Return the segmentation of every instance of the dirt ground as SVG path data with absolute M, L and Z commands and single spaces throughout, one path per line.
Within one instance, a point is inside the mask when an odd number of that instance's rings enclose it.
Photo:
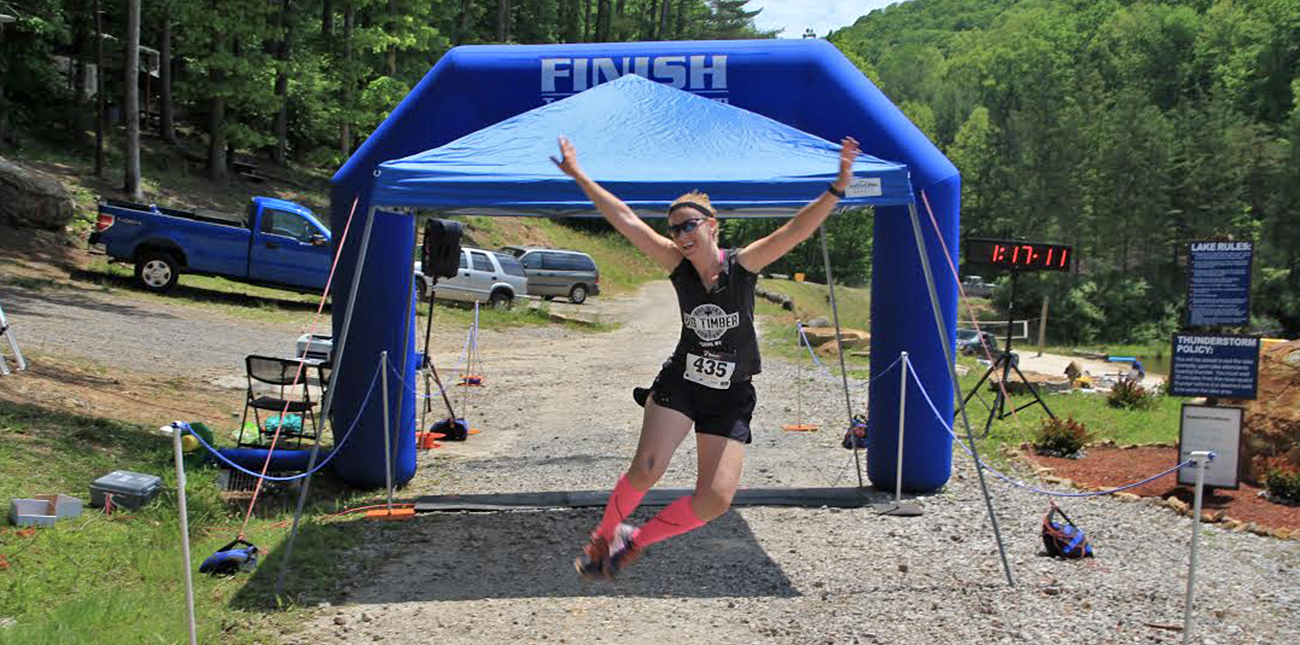
M 1135 447 L 1134 448 L 1100 447 L 1087 448 L 1084 458 L 1068 459 L 1033 455 L 1027 458 L 1045 467 L 1051 468 L 1054 476 L 1070 480 L 1078 485 L 1093 488 L 1110 488 L 1128 485 L 1171 467 L 1178 462 L 1177 447 Z M 1214 516 L 1223 513 L 1217 520 L 1256 524 L 1261 527 L 1300 532 L 1300 506 L 1289 506 L 1264 499 L 1261 488 L 1242 481 L 1237 490 L 1208 488 L 1203 500 L 1203 511 Z M 1172 475 L 1129 490 L 1131 494 L 1160 499 L 1175 497 L 1190 506 L 1193 501 L 1193 487 L 1178 484 Z

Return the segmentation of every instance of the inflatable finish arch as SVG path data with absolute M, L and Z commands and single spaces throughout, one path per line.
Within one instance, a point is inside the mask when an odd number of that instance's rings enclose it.
M 954 166 L 829 42 L 810 40 L 789 40 L 459 47 L 448 52 L 334 176 L 331 197 L 332 227 L 337 241 L 355 205 L 356 221 L 340 254 L 333 309 L 334 334 L 340 336 L 348 306 L 345 285 L 351 284 L 361 246 L 360 221 L 370 213 L 376 172 L 381 163 L 429 150 L 516 115 L 631 73 L 754 112 L 831 141 L 852 134 L 869 155 L 907 165 L 915 195 L 927 198 L 948 249 L 957 249 L 960 178 Z M 384 485 L 382 410 L 378 404 L 360 410 L 380 352 L 409 359 L 398 367 L 406 383 L 415 383 L 414 336 L 403 318 L 411 304 L 411 244 L 415 234 L 413 217 L 375 210 L 366 263 L 355 297 L 353 322 L 335 390 L 332 413 L 336 427 L 347 427 L 361 415 L 354 438 L 334 461 L 336 472 L 354 486 L 375 487 Z M 905 350 L 943 417 L 952 419 L 953 389 L 938 336 L 906 206 L 883 206 L 876 209 L 873 268 L 871 366 L 877 374 Z M 951 473 L 951 437 L 920 396 L 909 396 L 907 403 L 907 427 L 903 487 L 912 491 L 933 491 L 944 485 Z M 868 476 L 887 488 L 895 478 L 899 387 L 895 378 L 873 382 Z M 415 472 L 414 422 L 415 401 L 408 390 L 400 410 L 392 410 L 398 428 L 394 459 L 394 483 L 407 482 Z M 956 284 L 941 271 L 936 274 L 940 311 L 952 347 L 956 314 Z M 933 267 L 948 266 L 941 241 L 924 226 L 927 255 Z M 390 378 L 390 402 L 398 402 L 400 383 Z

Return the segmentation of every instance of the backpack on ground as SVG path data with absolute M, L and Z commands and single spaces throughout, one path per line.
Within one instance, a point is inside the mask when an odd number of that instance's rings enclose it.
M 1049 502 L 1050 506 L 1043 519 L 1041 532 L 1043 543 L 1049 555 L 1069 559 L 1079 559 L 1087 557 L 1094 557 L 1092 547 L 1084 531 L 1080 528 L 1053 502 Z M 1063 519 L 1064 523 L 1057 522 L 1054 518 L 1057 514 Z

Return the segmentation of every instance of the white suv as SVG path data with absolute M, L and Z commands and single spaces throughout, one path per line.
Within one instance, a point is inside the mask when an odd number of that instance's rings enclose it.
M 486 303 L 498 307 L 510 307 L 516 298 L 527 297 L 527 278 L 523 268 L 515 258 L 507 254 L 466 247 L 461 250 L 458 273 L 455 277 L 440 279 L 434 288 L 432 278 L 422 275 L 420 262 L 415 262 L 415 270 L 421 281 L 421 296 L 427 300 L 432 290 L 437 299 Z

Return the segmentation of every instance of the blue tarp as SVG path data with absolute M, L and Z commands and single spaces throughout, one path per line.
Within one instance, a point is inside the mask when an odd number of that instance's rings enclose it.
M 520 214 L 591 213 L 591 204 L 572 180 L 562 174 L 548 157 L 558 155 L 557 135 L 566 135 L 577 147 L 580 164 L 588 174 L 642 214 L 663 216 L 663 209 L 678 195 L 697 189 L 707 193 L 718 210 L 744 209 L 736 215 L 788 214 L 818 196 L 837 174 L 839 145 L 758 114 L 633 75 L 628 76 L 520 114 L 430 150 L 381 164 L 374 186 L 373 205 Z M 907 166 L 861 154 L 854 166 L 854 179 L 841 206 L 896 205 L 913 201 Z

